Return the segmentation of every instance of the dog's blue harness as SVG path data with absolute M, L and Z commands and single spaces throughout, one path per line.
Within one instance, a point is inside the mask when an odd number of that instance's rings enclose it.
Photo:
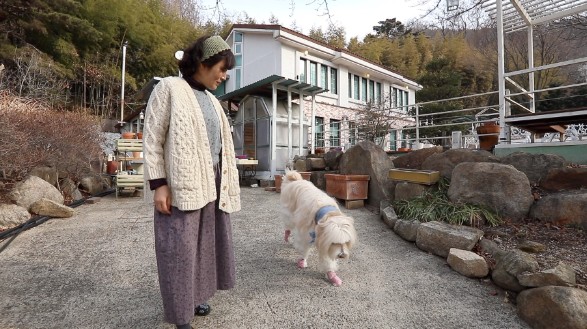
M 334 206 L 330 205 L 326 206 L 324 206 L 319 209 L 316 213 L 315 218 L 315 222 L 317 225 L 321 218 L 329 212 L 338 210 L 338 208 Z M 311 239 L 310 243 L 314 243 L 316 238 L 316 232 L 314 231 L 309 232 Z
M 318 224 L 319 220 L 325 215 L 329 212 L 338 210 L 337 207 L 330 205 L 326 206 L 324 206 L 319 209 L 316 213 L 315 218 L 315 223 Z

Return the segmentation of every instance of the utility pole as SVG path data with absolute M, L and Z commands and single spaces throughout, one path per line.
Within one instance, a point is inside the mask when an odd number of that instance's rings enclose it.
M 123 46 L 122 60 L 122 64 L 121 91 L 121 113 L 120 124 L 123 125 L 124 123 L 124 104 L 125 84 L 125 65 L 126 49 L 128 45 L 128 41 L 124 41 Z

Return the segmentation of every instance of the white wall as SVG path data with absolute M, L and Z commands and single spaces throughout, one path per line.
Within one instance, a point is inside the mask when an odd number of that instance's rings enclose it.
M 281 74 L 281 69 L 280 44 L 272 38 L 271 34 L 263 34 L 245 33 L 243 40 L 243 80 L 241 86 L 245 86 L 251 84 L 274 74 Z

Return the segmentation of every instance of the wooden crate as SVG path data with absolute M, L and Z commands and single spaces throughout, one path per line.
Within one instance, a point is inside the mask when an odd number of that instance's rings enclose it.
M 436 183 L 440 179 L 440 175 L 439 171 L 427 170 L 406 169 L 402 168 L 395 168 L 389 170 L 388 174 L 388 178 L 398 181 L 403 181 L 427 185 L 432 185 Z
M 324 175 L 326 182 L 326 191 L 328 195 L 344 200 L 359 200 L 368 198 L 368 182 L 371 176 L 367 175 L 353 175 L 331 174 L 326 174 Z
M 124 152 L 128 151 L 141 152 L 143 151 L 143 141 L 140 139 L 120 139 L 116 140 L 116 147 L 118 151 Z

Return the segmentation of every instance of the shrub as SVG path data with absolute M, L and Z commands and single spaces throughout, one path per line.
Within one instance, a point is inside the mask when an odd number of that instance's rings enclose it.
M 74 179 L 91 172 L 90 162 L 99 160 L 102 155 L 101 144 L 102 138 L 99 119 L 80 110 L 72 111 L 59 111 L 51 109 L 41 102 L 19 97 L 12 96 L 6 92 L 1 92 L 0 98 L 0 168 L 5 178 L 18 180 L 25 176 L 33 168 L 37 166 L 51 166 Z
M 453 203 L 448 199 L 447 194 L 449 186 L 449 180 L 443 177 L 439 182 L 436 188 L 432 188 L 420 196 L 409 200 L 398 200 L 393 203 L 395 210 L 399 217 L 407 219 L 417 220 L 422 222 L 435 221 L 443 221 L 452 224 L 460 225 L 479 226 L 484 221 L 491 226 L 495 226 L 500 224 L 501 220 L 495 213 L 488 209 L 480 206 L 462 203 Z

